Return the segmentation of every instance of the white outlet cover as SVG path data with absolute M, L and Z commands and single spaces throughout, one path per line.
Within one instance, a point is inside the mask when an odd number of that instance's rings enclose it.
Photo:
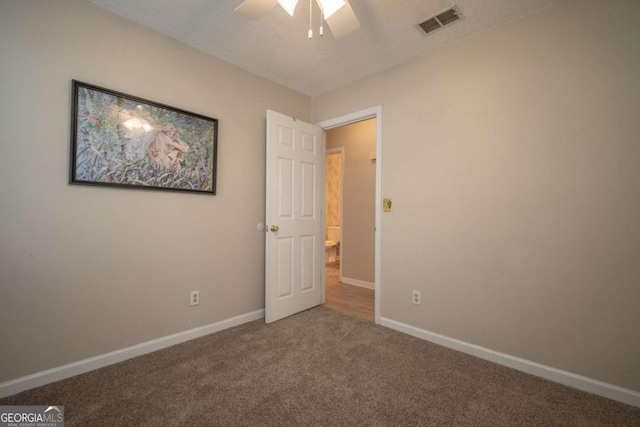
M 413 304 L 420 305 L 421 303 L 421 292 L 416 290 L 413 290 L 412 293 L 412 300 Z
M 199 303 L 199 291 L 192 291 L 190 294 L 190 304 L 191 306 L 198 305 Z

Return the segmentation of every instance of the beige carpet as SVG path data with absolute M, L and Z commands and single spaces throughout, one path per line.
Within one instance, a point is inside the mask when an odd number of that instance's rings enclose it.
M 318 307 L 270 325 L 257 321 L 105 368 L 0 400 L 0 405 L 47 404 L 64 405 L 67 426 L 175 426 L 206 425 L 229 426 L 287 425 L 294 426 L 323 425 L 410 426 L 467 425 L 479 426 L 558 425 L 587 426 L 640 426 L 640 410 L 537 378 L 457 352 L 322 307 Z

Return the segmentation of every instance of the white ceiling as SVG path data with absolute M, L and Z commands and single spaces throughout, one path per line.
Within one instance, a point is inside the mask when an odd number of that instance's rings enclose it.
M 349 1 L 361 25 L 360 29 L 339 39 L 334 39 L 325 25 L 325 37 L 306 38 L 309 27 L 309 0 L 301 0 L 292 18 L 278 5 L 261 20 L 253 21 L 237 16 L 233 11 L 243 0 L 90 0 L 91 2 L 261 76 L 309 96 L 315 96 L 425 54 L 437 47 L 525 15 L 554 4 L 557 0 L 353 0 Z M 418 29 L 417 24 L 455 4 L 465 18 L 427 36 Z M 314 0 L 314 33 L 317 34 L 319 19 L 317 7 Z

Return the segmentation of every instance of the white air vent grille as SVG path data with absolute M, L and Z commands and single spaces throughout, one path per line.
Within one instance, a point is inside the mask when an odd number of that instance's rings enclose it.
M 453 6 L 439 13 L 417 25 L 425 34 L 429 34 L 462 19 L 462 16 L 457 6 Z

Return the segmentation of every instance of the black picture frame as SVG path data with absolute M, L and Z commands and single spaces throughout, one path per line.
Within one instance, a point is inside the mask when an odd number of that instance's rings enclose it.
M 164 190 L 216 194 L 217 151 L 218 141 L 218 120 L 216 119 L 72 79 L 71 155 L 70 170 L 70 184 L 90 185 L 138 189 Z

